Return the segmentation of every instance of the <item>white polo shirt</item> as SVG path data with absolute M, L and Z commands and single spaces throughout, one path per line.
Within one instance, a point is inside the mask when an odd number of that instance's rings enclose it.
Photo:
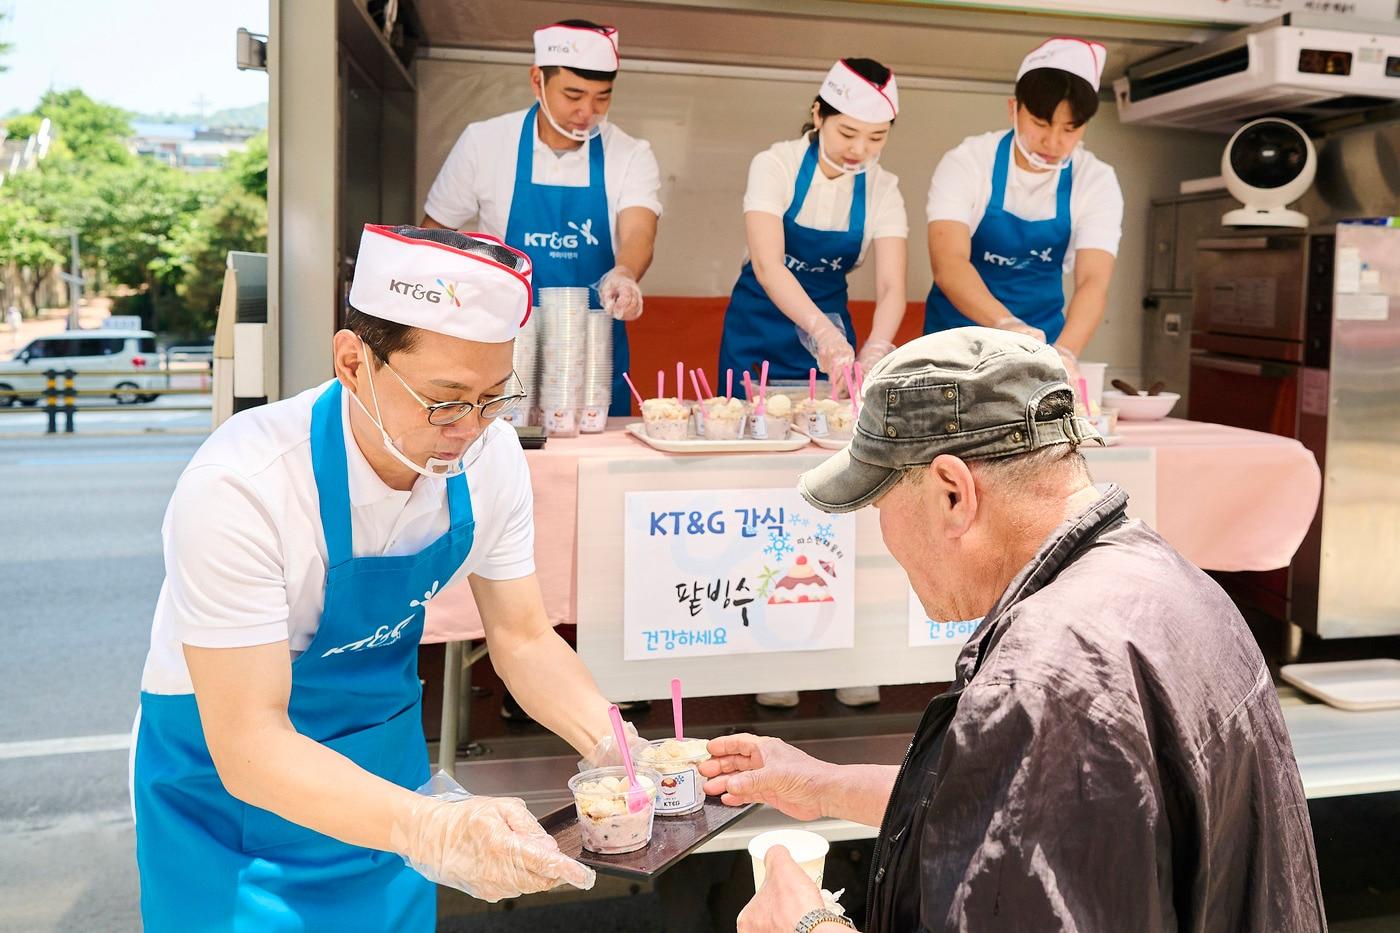
M 798 172 L 810 145 L 805 134 L 797 139 L 780 142 L 757 154 L 751 162 L 743 204 L 744 212 L 757 211 L 783 216 L 792 204 Z M 870 242 L 883 237 L 908 238 L 907 214 L 896 176 L 877 165 L 866 172 L 866 217 L 859 264 L 863 261 Z M 809 191 L 795 219 L 799 225 L 818 230 L 847 230 L 856 176 L 844 173 L 833 179 L 821 172 L 820 163 L 814 171 Z
M 455 143 L 426 197 L 424 212 L 443 226 L 460 229 L 475 217 L 474 229 L 504 239 L 514 190 L 518 141 L 528 109 L 469 124 Z M 630 207 L 645 207 L 659 216 L 663 210 L 657 196 L 660 185 L 659 168 L 649 143 L 631 137 L 610 122 L 602 133 L 610 230 L 616 248 L 616 214 Z M 533 134 L 532 182 L 542 185 L 584 187 L 589 184 L 589 143 L 557 153 L 541 141 L 537 129 Z
M 969 137 L 942 157 L 932 177 L 927 204 L 928 221 L 949 220 L 962 222 L 975 232 L 989 203 L 997 147 L 1006 131 L 999 130 Z M 1121 235 L 1123 197 L 1113 169 L 1082 147 L 1072 158 L 1071 237 L 1064 261 L 1065 271 L 1071 270 L 1077 249 L 1101 249 L 1116 256 Z M 1033 221 L 1054 218 L 1060 171 L 1030 172 L 1016 165 L 1013 149 L 1009 162 L 1004 208 L 1017 217 Z
M 287 640 L 293 658 L 306 649 L 317 630 L 323 604 L 327 559 L 309 443 L 312 406 L 328 383 L 285 400 L 237 414 L 210 434 L 179 478 L 162 526 L 166 574 L 156 608 L 141 690 L 159 694 L 193 693 L 182 650 L 184 644 L 202 647 L 245 647 Z M 490 425 L 484 447 L 465 472 L 476 522 L 474 544 L 464 563 L 442 588 L 464 586 L 470 573 L 493 579 L 514 579 L 534 573 L 532 499 L 528 468 L 516 434 L 509 425 L 499 422 Z M 410 491 L 390 489 L 371 468 L 350 431 L 347 392 L 342 399 L 354 557 L 393 556 L 419 552 L 450 528 L 445 479 L 420 477 Z

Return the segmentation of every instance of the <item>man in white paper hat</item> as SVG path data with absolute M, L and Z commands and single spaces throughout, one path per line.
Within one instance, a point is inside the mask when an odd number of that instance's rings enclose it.
M 616 318 L 613 330 L 613 383 L 611 415 L 627 415 L 631 398 L 621 378 L 629 364 L 626 322 L 640 317 L 644 306 L 639 281 L 651 264 L 659 215 L 659 168 L 648 143 L 631 137 L 607 119 L 619 66 L 617 29 L 575 18 L 543 27 L 534 33 L 534 62 L 528 73 L 534 106 L 466 125 L 427 195 L 423 227 L 461 228 L 475 217 L 475 228 L 498 237 L 533 260 L 535 295 L 540 288 L 595 286 L 600 304 Z
M 568 884 L 589 888 L 593 872 L 561 854 L 518 799 L 428 796 L 413 791 L 429 779 L 416 657 L 427 603 L 449 587 L 471 586 L 498 669 L 527 709 L 596 764 L 614 756 L 606 701 L 575 654 L 551 631 L 534 574 L 532 500 L 527 468 L 515 432 L 497 418 L 522 398 L 512 371 L 513 338 L 530 313 L 530 259 L 491 238 L 443 230 L 367 225 L 361 241 L 345 326 L 332 339 L 335 379 L 286 400 L 237 414 L 210 435 L 180 477 L 162 526 L 167 574 L 155 612 L 132 754 L 132 789 L 145 930 L 433 930 L 435 881 L 490 901 Z
M 943 156 L 933 176 L 928 199 L 929 247 L 934 283 L 926 302 L 924 333 L 976 324 L 1021 332 L 1055 345 L 1070 364 L 1084 349 L 1103 318 L 1121 232 L 1123 198 L 1113 169 L 1082 147 L 1083 131 L 1096 110 L 1106 51 L 1101 43 L 1059 36 L 1046 41 L 1026 55 L 1018 71 L 1014 97 L 1007 102 L 1013 129 L 971 136 Z M 1066 304 L 1063 274 L 1072 272 L 1075 290 Z

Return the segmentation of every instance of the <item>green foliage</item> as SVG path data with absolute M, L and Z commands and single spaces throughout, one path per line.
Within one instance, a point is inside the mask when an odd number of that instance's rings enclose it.
M 0 254 L 0 266 L 12 263 L 22 267 L 44 270 L 63 260 L 63 254 L 56 248 L 52 236 L 39 214 L 30 206 L 12 199 L 0 199 Z
M 32 135 L 43 117 L 51 119 L 55 141 L 47 156 L 32 169 L 10 176 L 0 188 L 0 264 L 15 263 L 43 275 L 56 264 L 68 264 L 69 228 L 79 232 L 82 264 L 90 292 L 127 292 L 123 302 L 141 311 L 147 322 L 188 335 L 212 333 L 227 251 L 266 249 L 267 138 L 263 134 L 221 172 L 192 174 L 131 154 L 125 146 L 131 131 L 124 112 L 74 91 L 48 92 L 33 113 L 11 118 L 6 124 L 12 135 Z
M 127 113 L 122 109 L 94 101 L 79 89 L 63 91 L 50 90 L 44 94 L 34 115 L 51 119 L 53 136 L 69 155 L 84 162 L 108 162 L 116 164 L 129 164 L 134 158 L 124 142 L 132 133 Z
M 25 140 L 38 132 L 42 119 L 39 115 L 31 114 L 24 114 L 7 119 L 4 124 L 9 137 L 16 140 Z
M 234 185 L 228 185 L 216 200 L 197 211 L 183 216 L 179 225 L 162 245 L 162 255 L 151 266 L 163 284 L 172 285 L 181 301 L 179 307 L 156 307 L 158 328 L 186 334 L 211 333 L 214 328 L 223 282 L 227 253 L 231 251 L 260 251 L 266 248 L 267 224 L 267 202 Z
M 227 168 L 244 191 L 266 201 L 268 176 L 268 137 L 265 131 L 249 139 L 245 152 L 231 154 Z

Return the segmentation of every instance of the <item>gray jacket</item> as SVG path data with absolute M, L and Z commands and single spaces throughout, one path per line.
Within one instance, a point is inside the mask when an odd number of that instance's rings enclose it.
M 1307 804 L 1271 677 L 1247 626 L 1225 593 L 1142 523 L 1125 519 L 1126 494 L 1111 486 L 1094 506 L 1056 531 L 998 601 L 962 651 L 950 691 L 931 702 L 890 799 L 873 864 L 866 933 L 920 931 L 1247 931 L 1287 933 L 1326 930 Z

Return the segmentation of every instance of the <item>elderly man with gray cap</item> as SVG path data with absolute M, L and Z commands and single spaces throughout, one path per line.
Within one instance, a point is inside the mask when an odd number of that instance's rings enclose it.
M 982 620 L 957 659 L 954 682 L 928 705 L 902 766 L 828 764 L 773 738 L 737 735 L 711 741 L 706 790 L 732 804 L 762 801 L 797 819 L 840 818 L 878 827 L 864 931 L 1308 931 L 1325 929 L 1315 852 L 1299 773 L 1268 669 L 1244 621 L 1222 590 L 1143 523 L 1126 518 L 1127 496 L 1115 486 L 1094 487 L 1079 446 L 1103 441 L 1076 412 L 1057 351 L 1020 334 L 969 326 L 919 338 L 889 355 L 870 374 L 852 444 L 800 479 L 803 497 L 828 513 L 876 506 L 883 538 L 932 620 Z M 821 893 L 783 849 L 769 849 L 765 883 L 738 919 L 742 933 L 833 932 L 852 924 L 824 909 Z

